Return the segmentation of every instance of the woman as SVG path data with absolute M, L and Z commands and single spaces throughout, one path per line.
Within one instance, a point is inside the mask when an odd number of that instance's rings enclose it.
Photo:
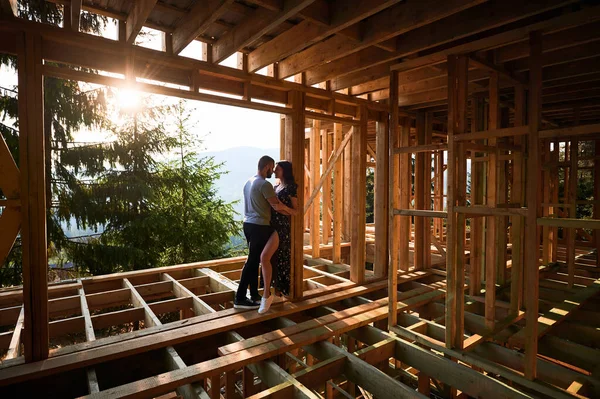
M 271 276 L 271 268 L 263 268 L 263 280 L 266 284 L 265 287 L 274 286 L 276 296 L 289 295 L 290 285 L 291 255 L 291 218 L 289 217 L 297 214 L 297 187 L 294 177 L 291 163 L 287 161 L 279 161 L 274 170 L 275 176 L 280 182 L 274 186 L 278 198 L 283 205 L 276 210 L 272 209 L 271 225 L 275 230 L 261 255 L 261 259 L 270 259 L 274 276 Z M 262 312 L 263 309 L 262 302 L 259 311 L 261 313 L 266 312 L 273 300 L 271 295 L 269 295 L 265 305 L 266 309 Z M 263 296 L 270 294 L 270 290 L 265 290 Z

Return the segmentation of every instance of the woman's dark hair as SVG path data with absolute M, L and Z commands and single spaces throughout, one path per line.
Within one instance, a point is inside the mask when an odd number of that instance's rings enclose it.
M 288 161 L 283 160 L 276 163 L 281 167 L 281 168 L 283 172 L 283 182 L 287 185 L 294 185 L 296 184 L 295 179 L 293 174 L 292 163 Z

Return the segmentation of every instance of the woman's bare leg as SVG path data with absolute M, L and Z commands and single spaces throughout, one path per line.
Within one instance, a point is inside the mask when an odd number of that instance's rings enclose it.
M 271 294 L 270 290 L 272 275 L 272 268 L 271 259 L 277 249 L 279 245 L 279 237 L 276 231 L 272 233 L 272 234 L 264 248 L 261 254 L 261 261 L 262 271 L 264 283 L 264 288 L 263 297 L 268 298 Z

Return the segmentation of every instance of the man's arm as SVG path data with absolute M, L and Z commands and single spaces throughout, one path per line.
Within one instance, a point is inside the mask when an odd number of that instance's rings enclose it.
M 278 211 L 283 205 L 279 200 L 276 195 L 272 185 L 268 182 L 266 182 L 261 188 L 262 193 L 265 198 L 269 203 L 274 210 Z

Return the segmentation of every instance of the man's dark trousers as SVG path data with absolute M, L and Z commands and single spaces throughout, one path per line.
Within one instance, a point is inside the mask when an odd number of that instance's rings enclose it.
M 269 239 L 274 229 L 269 225 L 261 225 L 249 223 L 244 223 L 243 226 L 244 233 L 249 247 L 249 252 L 247 260 L 243 268 L 236 296 L 237 301 L 245 298 L 248 285 L 250 286 L 250 297 L 255 299 L 259 297 L 258 288 L 258 270 L 261 254 Z

